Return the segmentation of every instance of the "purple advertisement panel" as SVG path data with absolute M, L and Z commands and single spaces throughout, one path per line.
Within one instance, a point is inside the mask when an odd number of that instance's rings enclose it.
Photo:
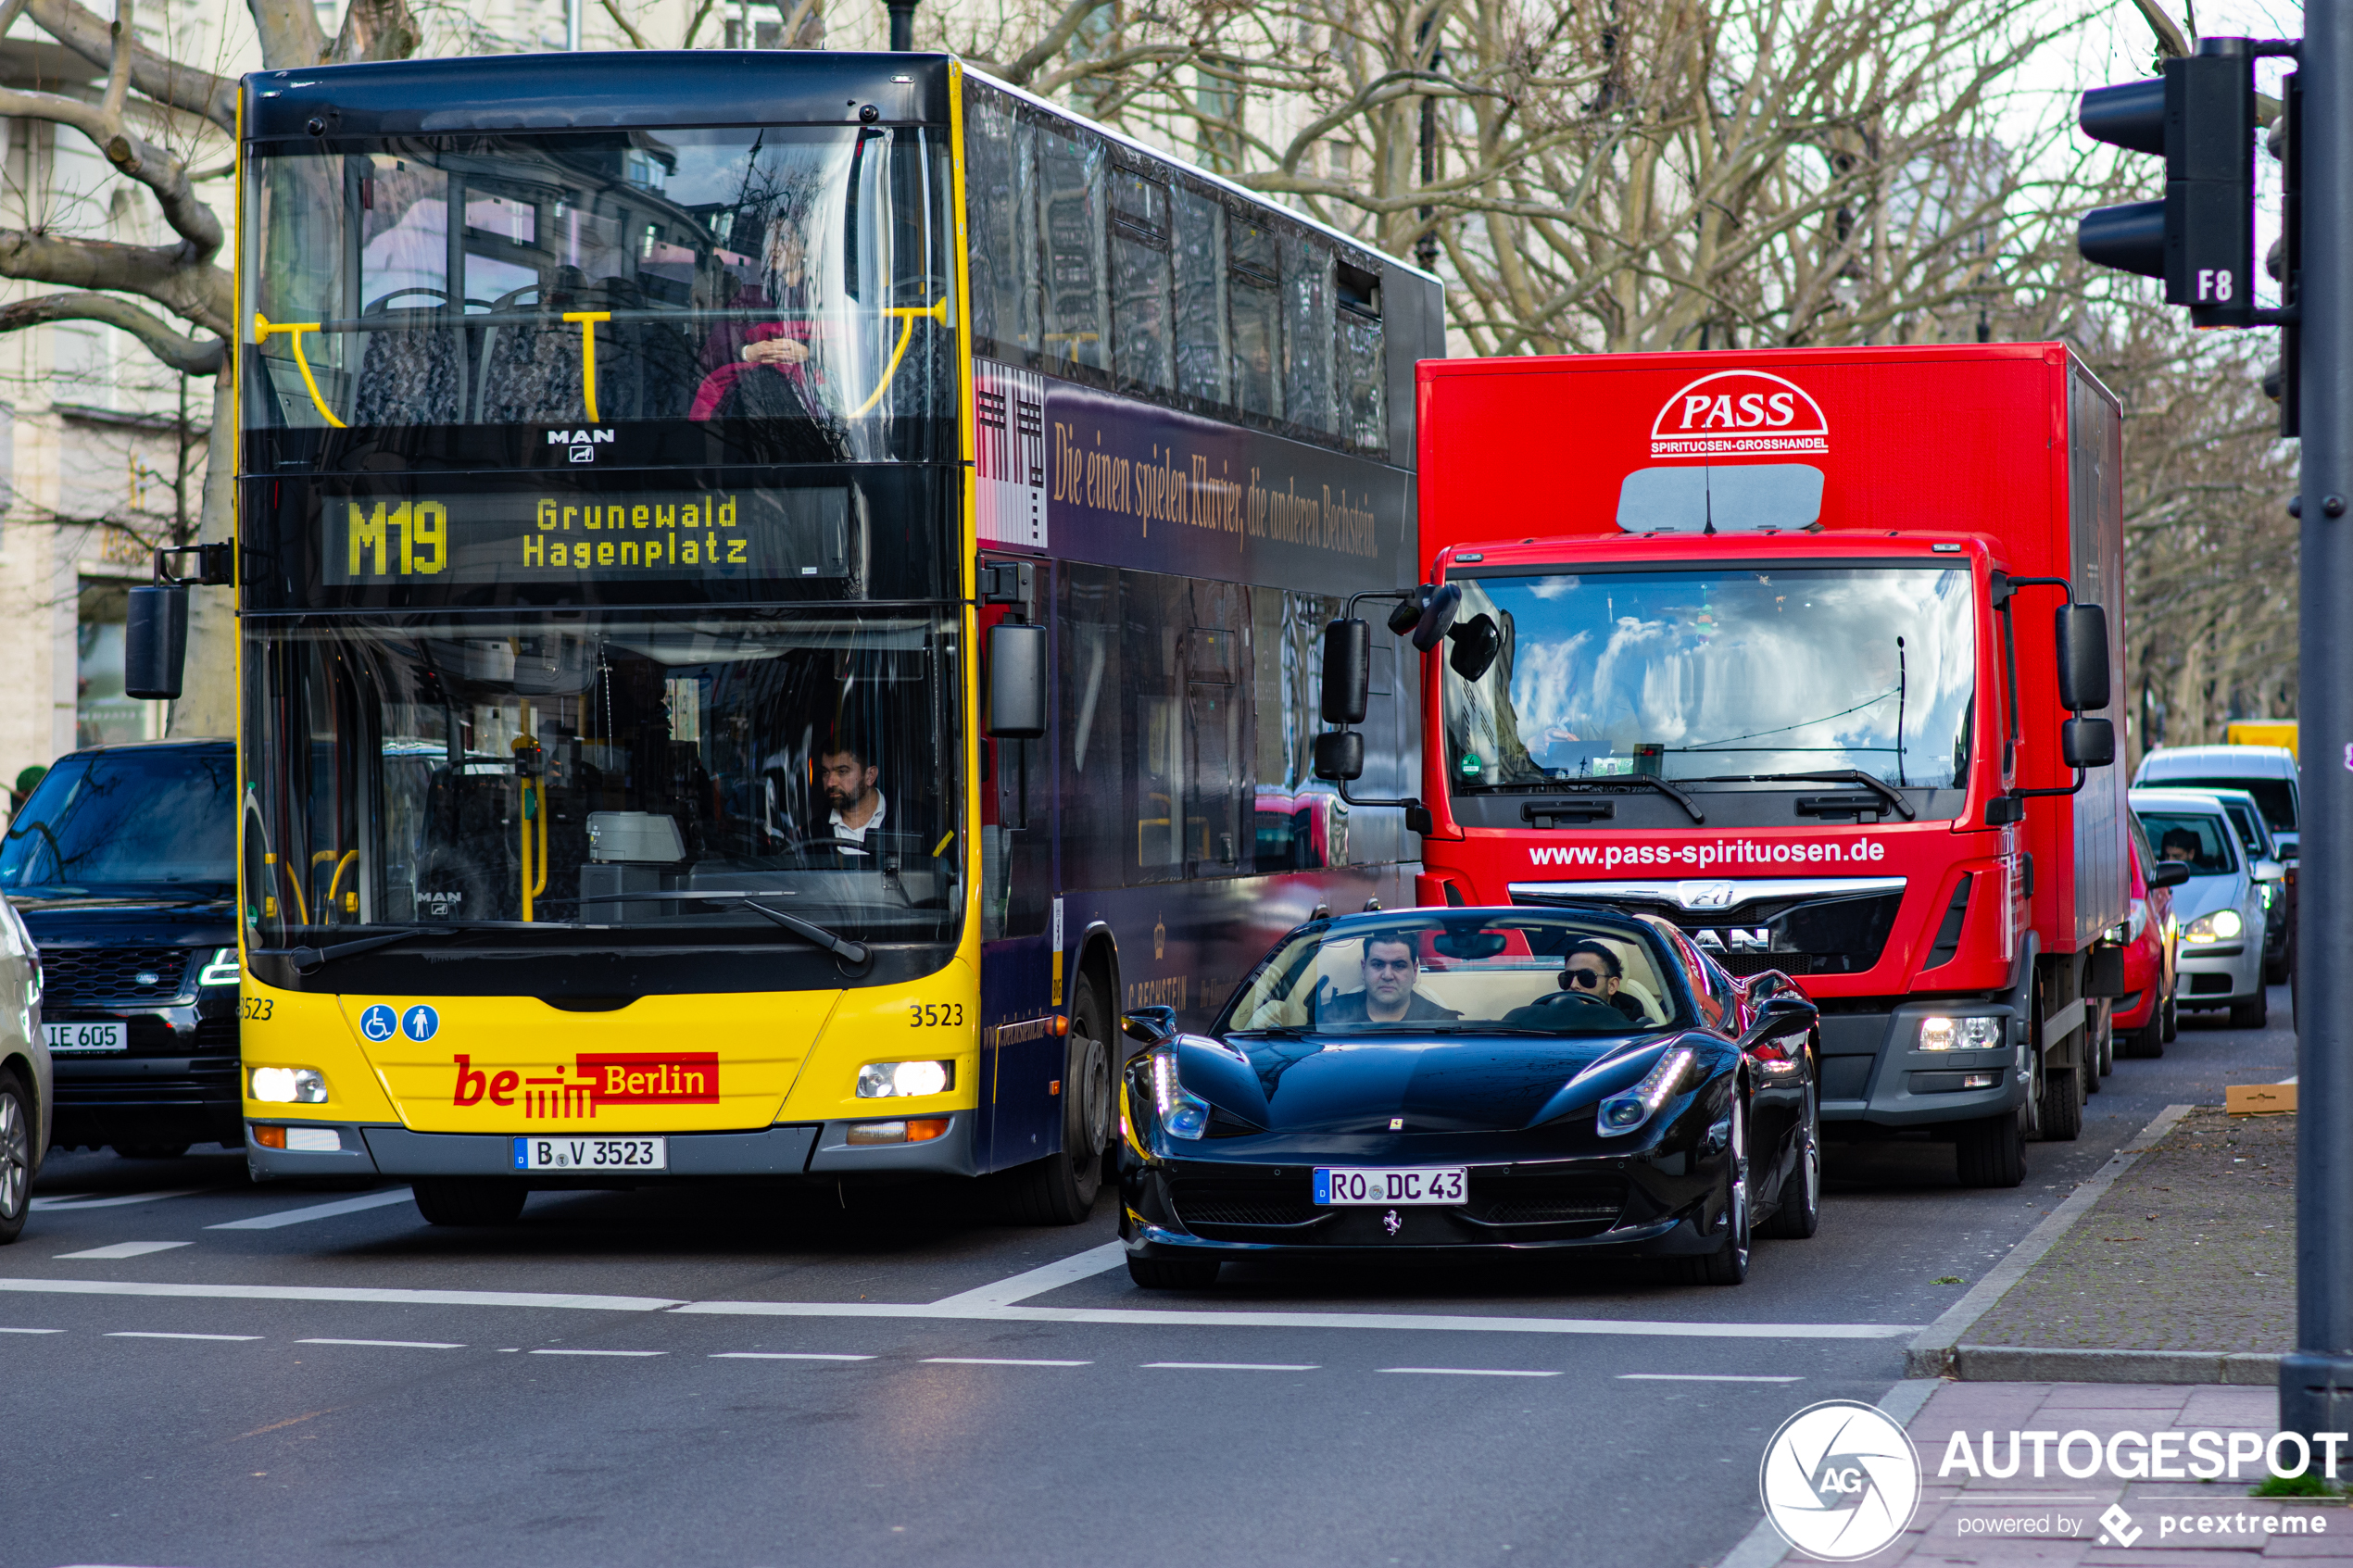
M 1044 383 L 1043 474 L 1047 546 L 1056 556 L 1208 579 L 1310 588 L 1326 594 L 1403 586 L 1418 580 L 1413 546 L 1411 475 L 1372 459 L 1359 458 L 1048 379 Z

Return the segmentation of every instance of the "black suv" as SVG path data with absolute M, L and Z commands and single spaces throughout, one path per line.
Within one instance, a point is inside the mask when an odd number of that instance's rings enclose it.
M 234 925 L 235 758 L 231 742 L 194 739 L 93 747 L 60 758 L 18 810 L 0 847 L 0 887 L 19 909 L 42 955 L 46 984 L 42 1017 L 55 1071 L 54 1147 L 108 1146 L 130 1157 L 170 1157 L 203 1141 L 242 1147 L 237 953 Z

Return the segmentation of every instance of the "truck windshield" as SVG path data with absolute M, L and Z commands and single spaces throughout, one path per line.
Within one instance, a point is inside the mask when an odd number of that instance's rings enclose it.
M 1862 770 L 1900 787 L 1951 788 L 1962 783 L 1970 753 L 1976 659 L 1969 573 L 1961 570 L 1869 569 L 1633 571 L 1477 577 L 1464 581 L 1463 621 L 1490 617 L 1500 633 L 1501 655 L 1477 682 L 1449 672 L 1445 692 L 1449 774 L 1457 792 L 1541 786 L 1566 779 L 1646 773 L 1675 779 Z
M 622 614 L 509 621 L 439 619 L 264 631 L 247 652 L 249 774 L 244 840 L 247 923 L 268 947 L 418 926 L 494 925 L 576 947 L 589 927 L 597 946 L 776 941 L 763 905 L 856 942 L 932 942 L 953 937 L 963 850 L 955 799 L 955 621 L 938 611 L 856 614 L 768 611 L 722 618 Z
M 67 756 L 46 773 L 10 823 L 0 856 L 0 886 L 19 897 L 132 897 L 179 896 L 226 900 L 234 891 L 235 764 L 230 747 L 215 743 L 134 747 Z

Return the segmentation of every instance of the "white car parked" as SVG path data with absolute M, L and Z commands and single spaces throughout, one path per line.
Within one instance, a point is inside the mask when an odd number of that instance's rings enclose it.
M 2251 861 L 2222 803 L 2208 793 L 2185 789 L 2134 788 L 2127 798 L 2161 860 L 2185 861 L 2191 868 L 2190 879 L 2172 891 L 2172 916 L 2179 931 L 2177 1009 L 2183 1010 L 2227 1009 L 2233 1027 L 2261 1028 L 2267 1021 L 2264 972 L 2265 901 Z
M 49 1144 L 54 1077 L 40 1017 L 42 978 L 40 956 L 21 918 L 5 897 L 0 897 L 0 1245 L 15 1241 L 21 1233 L 30 1206 L 30 1188 Z

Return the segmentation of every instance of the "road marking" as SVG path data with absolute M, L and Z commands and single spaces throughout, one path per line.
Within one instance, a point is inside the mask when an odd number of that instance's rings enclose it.
M 372 1193 L 343 1200 L 266 1214 L 204 1227 L 209 1230 L 233 1231 L 274 1229 L 312 1221 L 322 1220 L 411 1201 L 410 1190 L 404 1187 L 384 1192 Z
M 924 1359 L 925 1364 L 1001 1366 L 1076 1367 L 1094 1364 L 1088 1361 L 993 1358 L 935 1357 Z
M 378 1348 L 403 1348 L 449 1349 L 465 1348 L 464 1344 L 442 1342 L 419 1342 L 375 1339 L 317 1337 L 296 1340 L 297 1345 L 329 1345 Z
M 1125 1245 L 1115 1240 L 991 1284 L 932 1302 L 935 1308 L 962 1311 L 975 1309 L 1004 1307 L 1121 1266 L 1126 1256 Z
M 192 1245 L 185 1241 L 128 1241 L 56 1256 L 59 1260 L 120 1260 L 133 1258 Z
M 597 1357 L 646 1358 L 663 1356 L 669 1352 L 657 1350 L 573 1348 L 534 1348 L 529 1353 L 535 1355 Z
M 1164 1361 L 1142 1364 L 1144 1369 L 1263 1371 L 1301 1372 L 1319 1369 L 1316 1364 L 1195 1362 Z
M 1393 1367 L 1379 1369 L 1383 1374 L 1513 1377 L 1547 1377 L 1563 1375 L 1557 1371 L 1416 1367 Z
M 1786 1384 L 1803 1380 L 1802 1376 L 1793 1375 L 1702 1374 L 1630 1374 L 1618 1375 L 1618 1380 L 1774 1384 Z
M 595 1295 L 399 1288 L 183 1284 L 0 1277 L 0 1291 L 234 1299 L 455 1306 L 481 1306 L 629 1311 L 650 1311 L 686 1305 L 678 1299 Z
M 851 1362 L 870 1361 L 877 1358 L 872 1355 L 820 1353 L 723 1352 L 711 1354 L 709 1359 L 743 1359 L 840 1362 Z
M 119 1331 L 107 1334 L 107 1337 L 133 1337 L 157 1339 L 243 1342 L 256 1341 L 263 1337 L 259 1336 L 230 1335 L 147 1331 Z
M 68 1331 L 55 1328 L 0 1327 L 0 1334 L 40 1335 L 58 1334 Z
M 33 1198 L 30 1206 L 32 1210 L 51 1211 L 96 1209 L 143 1204 L 214 1189 L 170 1189 L 107 1197 L 74 1195 Z

